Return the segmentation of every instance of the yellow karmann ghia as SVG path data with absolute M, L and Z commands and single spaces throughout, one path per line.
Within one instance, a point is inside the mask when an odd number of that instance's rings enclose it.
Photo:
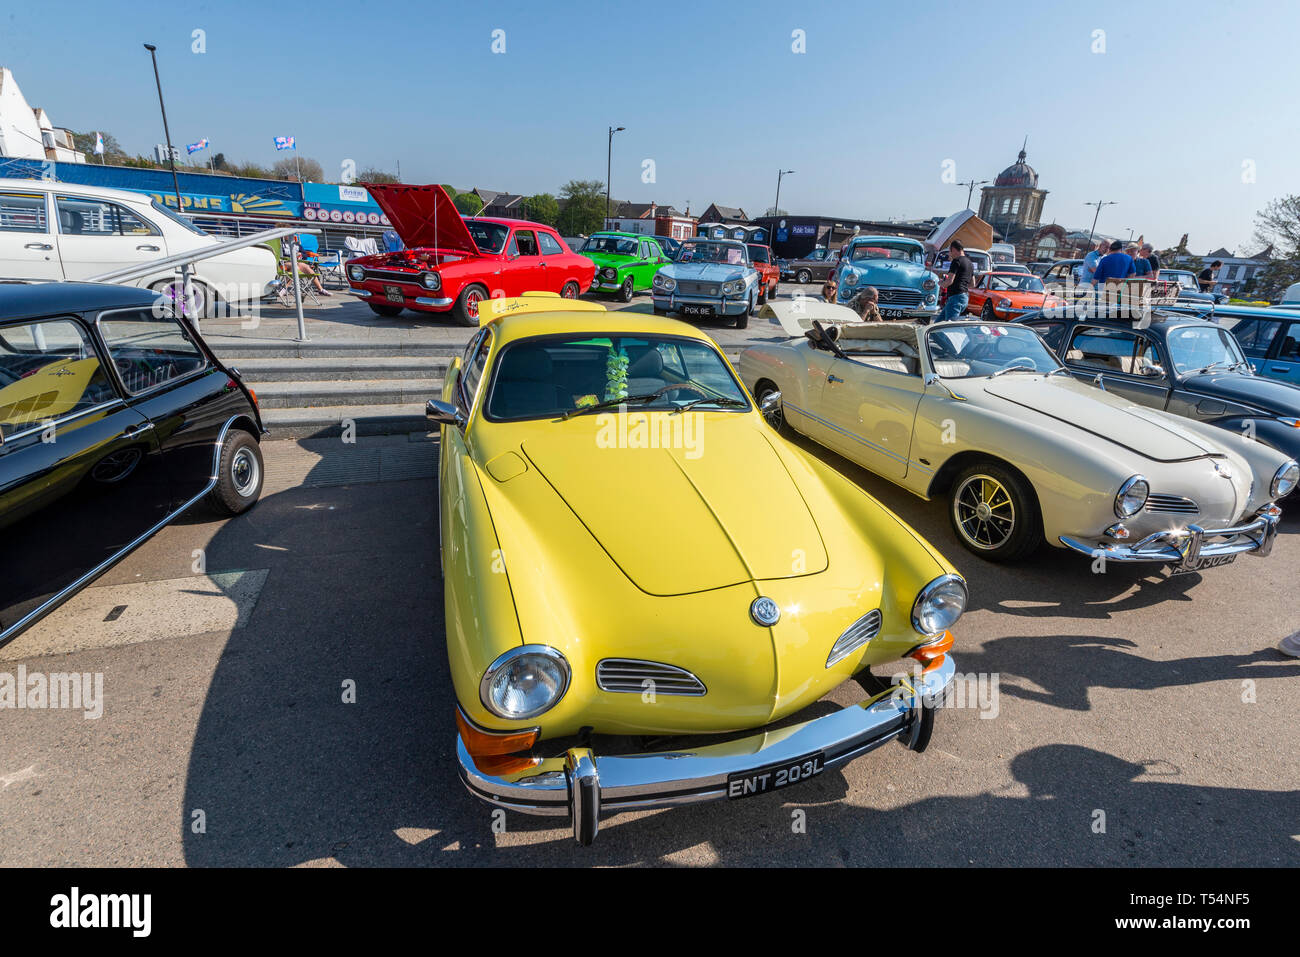
M 966 607 L 966 585 L 953 567 L 913 530 L 856 485 L 773 431 L 712 339 L 686 323 L 638 313 L 608 313 L 597 304 L 533 294 L 482 303 L 480 329 L 447 373 L 442 399 L 427 402 L 427 416 L 441 426 L 440 515 L 448 652 L 456 696 L 460 776 L 473 793 L 499 807 L 531 814 L 569 816 L 577 842 L 591 843 L 603 814 L 769 792 L 843 764 L 894 738 L 920 752 L 931 737 L 936 701 L 953 679 L 951 627 Z M 867 696 L 861 703 L 805 722 L 769 726 L 801 711 L 856 674 Z M 867 668 L 902 659 L 896 671 L 892 686 Z

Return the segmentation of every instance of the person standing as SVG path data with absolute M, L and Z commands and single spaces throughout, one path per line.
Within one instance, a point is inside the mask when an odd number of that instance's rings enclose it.
M 1080 286 L 1089 286 L 1094 282 L 1096 269 L 1101 259 L 1108 252 L 1107 243 L 1103 240 L 1099 240 L 1095 248 L 1087 253 L 1082 262 L 1076 269 L 1075 277 Z
M 1150 243 L 1144 243 L 1140 249 L 1141 254 L 1147 261 L 1151 269 L 1151 274 L 1153 278 L 1158 278 L 1159 269 L 1162 269 L 1160 260 Z
M 942 284 L 947 293 L 947 298 L 936 321 L 959 320 L 966 312 L 969 302 L 969 290 L 974 271 L 973 261 L 965 255 L 963 245 L 955 239 L 949 245 L 950 261 L 949 268 L 942 280 Z
M 1153 278 L 1150 263 L 1144 256 L 1140 254 L 1140 248 L 1135 244 L 1130 246 L 1126 249 L 1126 253 L 1133 261 L 1136 278 L 1149 280 Z
M 1214 291 L 1215 279 L 1215 275 L 1221 268 L 1223 264 L 1220 260 L 1216 260 L 1198 274 L 1198 280 L 1201 292 L 1210 293 Z
M 1094 278 L 1099 287 L 1110 282 L 1118 283 L 1134 275 L 1136 271 L 1133 258 L 1123 252 L 1123 244 L 1117 240 L 1110 243 L 1108 254 L 1103 257 L 1098 264 Z

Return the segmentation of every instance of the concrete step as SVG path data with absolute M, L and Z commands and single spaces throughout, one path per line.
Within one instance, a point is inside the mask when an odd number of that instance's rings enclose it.
M 442 378 L 398 378 L 349 379 L 340 381 L 298 380 L 274 381 L 260 384 L 249 379 L 258 396 L 260 406 L 265 410 L 284 409 L 299 409 L 308 410 L 319 407 L 400 405 L 414 403 L 422 407 L 427 399 L 440 397 L 442 389 Z
M 255 389 L 272 382 L 295 381 L 340 381 L 364 379 L 423 379 L 444 377 L 451 357 L 433 356 L 361 356 L 351 357 L 248 357 L 231 362 Z
M 352 434 L 357 436 L 388 435 L 416 432 L 426 436 L 430 431 L 430 424 L 424 416 L 424 401 L 399 404 L 356 405 L 304 408 L 263 408 L 263 420 L 273 439 L 300 438 L 342 438 L 348 423 L 352 425 Z
M 438 341 L 398 339 L 370 340 L 346 340 L 322 338 L 301 343 L 291 339 L 258 339 L 216 336 L 206 337 L 209 344 L 221 359 L 239 364 L 239 360 L 258 357 L 265 358 L 315 358 L 426 356 L 448 357 L 462 354 L 473 330 L 467 329 L 463 340 Z

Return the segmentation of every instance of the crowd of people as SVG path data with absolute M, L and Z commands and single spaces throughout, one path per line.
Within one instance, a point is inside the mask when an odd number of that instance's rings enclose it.
M 1075 280 L 1082 287 L 1101 286 L 1107 283 L 1124 281 L 1131 278 L 1144 279 L 1156 279 L 1162 264 L 1150 243 L 1137 244 L 1132 242 L 1126 246 L 1118 240 L 1108 241 L 1099 239 L 1095 249 L 1089 251 L 1082 262 L 1075 270 Z

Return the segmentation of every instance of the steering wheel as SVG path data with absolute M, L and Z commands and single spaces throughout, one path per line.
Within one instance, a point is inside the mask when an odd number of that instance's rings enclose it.
M 1009 360 L 1000 367 L 1002 369 L 1008 369 L 1020 365 L 1026 365 L 1033 369 L 1037 369 L 1036 361 L 1032 358 L 1027 356 L 1020 356 Z

